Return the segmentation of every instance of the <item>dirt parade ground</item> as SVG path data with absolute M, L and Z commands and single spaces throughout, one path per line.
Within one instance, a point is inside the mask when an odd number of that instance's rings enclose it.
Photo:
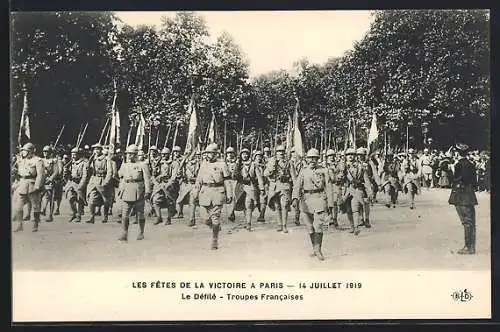
M 463 230 L 454 207 L 448 204 L 449 190 L 439 189 L 424 190 L 416 199 L 416 210 L 410 210 L 406 196 L 401 195 L 397 207 L 389 209 L 382 204 L 380 194 L 371 214 L 372 229 L 362 228 L 358 237 L 347 232 L 348 223 L 346 215 L 340 215 L 341 230 L 329 229 L 324 232 L 323 251 L 326 260 L 322 262 L 309 256 L 312 250 L 305 225 L 295 226 L 289 217 L 289 234 L 278 233 L 273 214 L 269 210 L 264 224 L 255 222 L 255 231 L 249 232 L 243 228 L 243 214 L 237 211 L 235 223 L 223 222 L 218 251 L 210 250 L 211 230 L 197 218 L 197 228 L 187 227 L 187 220 L 173 219 L 171 225 L 153 225 L 154 219 L 148 217 L 144 241 L 135 240 L 139 225 L 131 224 L 128 243 L 118 241 L 121 225 L 116 222 L 118 206 L 114 206 L 114 215 L 106 225 L 101 223 L 102 217 L 96 217 L 96 224 L 69 223 L 69 208 L 64 200 L 61 206 L 61 216 L 55 216 L 53 223 L 41 222 L 38 233 L 31 233 L 31 226 L 27 222 L 24 232 L 12 233 L 13 270 L 107 270 L 111 271 L 160 268 L 187 270 L 235 269 L 240 270 L 271 269 L 310 269 L 327 270 L 350 269 L 427 269 L 490 270 L 490 195 L 485 193 L 477 193 L 479 204 L 476 208 L 477 228 L 477 254 L 461 256 L 454 253 L 463 246 Z M 87 220 L 89 216 L 87 211 L 82 221 Z M 227 214 L 221 215 L 225 221 Z M 255 210 L 254 219 L 258 216 Z

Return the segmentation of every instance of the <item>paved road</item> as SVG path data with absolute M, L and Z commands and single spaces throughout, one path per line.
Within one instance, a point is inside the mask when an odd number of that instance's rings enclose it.
M 195 230 L 186 226 L 187 222 L 176 218 L 170 226 L 153 226 L 153 220 L 148 218 L 144 241 L 136 241 L 137 225 L 131 225 L 128 244 L 117 241 L 122 226 L 115 222 L 101 224 L 99 216 L 95 225 L 68 223 L 68 208 L 64 201 L 61 210 L 64 216 L 57 216 L 52 223 L 41 223 L 38 233 L 31 233 L 30 225 L 26 225 L 24 233 L 12 233 L 12 246 L 13 268 L 20 270 L 111 270 L 109 271 L 163 268 L 181 270 L 231 269 L 244 270 L 312 269 L 323 270 L 352 269 L 424 269 L 490 270 L 490 195 L 483 193 L 478 194 L 479 205 L 476 210 L 477 220 L 477 256 L 462 256 L 452 253 L 463 246 L 463 231 L 454 208 L 447 203 L 449 190 L 432 189 L 417 196 L 416 210 L 410 210 L 405 195 L 401 196 L 399 206 L 389 209 L 379 203 L 372 208 L 372 229 L 365 229 L 356 237 L 345 230 L 330 230 L 325 233 L 323 249 L 326 260 L 322 262 L 310 257 L 310 241 L 304 226 L 291 226 L 288 234 L 278 233 L 271 214 L 266 217 L 272 222 L 256 225 L 256 230 L 250 233 L 244 229 L 235 229 L 235 224 L 223 223 L 219 251 L 210 251 L 211 231 L 207 226 L 199 224 Z M 236 224 L 243 222 L 243 214 L 237 213 Z M 347 227 L 346 215 L 341 215 L 340 223 Z

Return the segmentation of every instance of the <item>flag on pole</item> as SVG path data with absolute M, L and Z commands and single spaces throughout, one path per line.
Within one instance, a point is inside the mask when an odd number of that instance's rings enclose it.
M 27 91 L 24 92 L 23 108 L 21 117 L 18 141 L 20 147 L 22 144 L 22 135 L 24 134 L 27 138 L 29 141 L 31 138 L 30 127 L 30 123 L 28 113 Z
M 139 150 L 142 150 L 143 148 L 144 143 L 145 127 L 146 123 L 143 115 L 141 111 L 140 116 L 139 123 L 137 129 L 135 143 Z
M 199 150 L 198 129 L 198 121 L 195 107 L 194 98 L 193 94 L 188 108 L 190 113 L 190 119 L 188 128 L 188 132 L 185 150 L 185 155 L 193 155 L 196 151 L 197 147 Z
M 377 124 L 377 120 L 376 115 L 377 114 L 373 113 L 371 124 L 371 126 L 368 134 L 367 145 L 368 153 L 375 150 L 375 149 L 372 145 L 378 138 L 379 134 Z
M 293 143 L 295 150 L 296 155 L 300 157 L 304 156 L 304 152 L 302 136 L 299 127 L 298 113 L 300 107 L 298 98 L 296 98 L 296 105 L 293 120 Z
M 346 139 L 345 144 L 345 150 L 348 148 L 355 148 L 354 129 L 354 124 L 352 119 L 349 119 L 348 123 L 348 127 Z
M 212 120 L 211 120 L 208 132 L 207 139 L 207 144 L 215 143 L 215 115 L 213 112 L 212 116 Z
M 286 133 L 286 149 L 287 155 L 289 155 L 291 151 L 293 139 L 292 137 L 293 133 L 293 128 L 292 126 L 293 118 L 291 114 L 290 115 L 289 113 L 288 118 Z

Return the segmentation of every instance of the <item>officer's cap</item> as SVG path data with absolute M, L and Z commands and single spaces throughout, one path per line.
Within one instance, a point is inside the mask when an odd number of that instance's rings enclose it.
M 226 153 L 234 153 L 235 151 L 233 147 L 229 147 L 226 149 Z
M 52 150 L 50 146 L 46 145 L 45 147 L 44 145 L 43 152 L 51 152 Z
M 276 151 L 285 151 L 285 147 L 283 145 L 279 145 L 276 147 Z
M 71 149 L 71 153 L 79 153 L 80 152 L 79 148 L 76 147 Z
M 361 155 L 366 155 L 367 151 L 367 149 L 362 147 L 361 147 L 356 150 L 356 154 Z
M 264 147 L 263 151 L 266 152 L 270 152 L 270 148 L 268 147 Z
M 158 151 L 158 148 L 154 145 L 150 147 L 149 150 L 151 151 L 155 150 L 153 151 Z
M 181 152 L 181 148 L 178 146 L 174 146 L 172 151 L 173 151 L 176 152 L 174 151 Z
M 355 155 L 356 153 L 355 149 L 353 148 L 349 148 L 345 151 L 345 155 Z
M 161 150 L 161 154 L 168 154 L 170 153 L 170 149 L 166 147 Z
M 255 150 L 254 153 L 255 156 L 260 155 L 262 155 L 262 151 L 258 150 Z
M 138 154 L 139 150 L 137 146 L 134 144 L 130 145 L 126 148 L 126 153 L 131 154 Z
M 243 148 L 240 153 L 241 154 L 245 152 L 248 153 L 250 153 L 250 150 L 247 148 Z
M 22 150 L 29 151 L 33 151 L 35 150 L 35 146 L 30 142 L 28 143 L 27 143 L 20 149 Z
M 95 143 L 97 144 L 92 145 L 92 149 L 101 149 L 104 147 L 99 143 Z
M 218 145 L 214 143 L 212 143 L 208 145 L 205 150 L 206 153 L 217 153 L 218 151 Z
M 459 151 L 465 152 L 469 150 L 469 146 L 463 143 L 457 143 L 455 146 L 455 148 Z
M 310 149 L 307 153 L 306 157 L 308 158 L 312 157 L 319 158 L 320 156 L 319 151 L 317 149 L 311 148 L 313 149 Z
M 332 149 L 328 149 L 330 150 L 327 150 L 326 154 L 327 158 L 329 156 L 333 156 L 335 155 L 335 151 Z

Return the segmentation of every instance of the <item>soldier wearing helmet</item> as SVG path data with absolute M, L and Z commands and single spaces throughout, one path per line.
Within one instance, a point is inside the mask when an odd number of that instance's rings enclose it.
M 93 158 L 89 161 L 88 172 L 89 180 L 87 186 L 87 200 L 91 216 L 87 223 L 95 223 L 96 209 L 102 207 L 103 205 L 104 215 L 102 222 L 107 223 L 108 219 L 109 208 L 113 199 L 111 195 L 114 192 L 111 190 L 113 174 L 113 167 L 110 159 L 102 153 L 103 148 L 99 143 L 92 145 L 93 153 Z
M 171 166 L 172 174 L 177 175 L 177 176 L 175 180 L 179 185 L 182 181 L 182 172 L 181 168 L 182 168 L 181 162 L 182 164 L 181 148 L 178 146 L 174 146 L 172 150 L 172 162 Z M 180 219 L 184 218 L 183 213 L 183 206 L 177 204 L 177 218 L 181 218 Z M 175 195 L 175 199 L 177 200 L 178 194 L 178 190 Z
M 361 203 L 360 220 L 359 226 L 364 226 L 370 229 L 371 225 L 369 221 L 370 217 L 370 204 L 373 204 L 374 196 L 374 190 L 373 186 L 374 180 L 373 169 L 367 159 L 367 148 L 359 147 L 356 152 L 357 156 L 357 160 L 360 166 L 363 170 L 363 176 L 361 180 L 362 184 L 364 187 L 364 193 L 366 194 L 366 198 L 364 195 L 361 200 L 360 198 Z
M 339 203 L 347 215 L 350 226 L 350 233 L 357 235 L 359 234 L 358 224 L 354 222 L 359 220 L 364 194 L 364 187 L 362 184 L 362 180 L 364 176 L 364 172 L 356 160 L 356 150 L 353 148 L 348 148 L 345 152 L 345 156 L 346 160 L 342 167 L 345 178 L 343 189 L 343 193 Z
M 218 148 L 217 144 L 212 143 L 207 146 L 205 150 L 205 154 L 206 162 L 201 164 L 193 190 L 194 198 L 198 200 L 200 208 L 201 216 L 205 223 L 212 228 L 212 250 L 218 249 L 218 240 L 220 229 L 220 217 L 223 204 L 232 202 L 229 193 L 229 187 L 227 182 L 230 178 L 230 174 L 225 162 L 216 161 Z
M 171 223 L 171 219 L 177 211 L 175 207 L 175 203 L 178 191 L 178 183 L 172 179 L 173 165 L 172 160 L 169 159 L 170 150 L 167 148 L 162 149 L 162 155 L 160 160 L 156 161 L 152 160 L 155 167 L 151 168 L 153 172 L 152 181 L 152 188 L 151 203 L 153 208 L 152 213 L 156 218 L 154 225 L 157 225 L 163 222 L 163 218 L 161 208 L 167 208 L 167 215 L 164 224 L 169 226 Z
M 177 204 L 178 208 L 183 209 L 183 205 L 188 205 L 188 216 L 189 220 L 188 227 L 195 227 L 196 225 L 195 217 L 196 209 L 196 204 L 195 195 L 193 194 L 193 190 L 200 167 L 201 161 L 198 156 L 191 156 L 184 164 L 179 171 L 180 184 L 180 188 L 179 193 L 177 200 Z
M 231 223 L 235 221 L 234 201 L 237 199 L 234 197 L 236 185 L 237 182 L 235 177 L 235 173 L 237 162 L 236 153 L 233 147 L 227 147 L 225 155 L 225 160 L 228 170 L 230 174 L 230 179 L 228 180 L 229 190 L 229 195 L 233 204 L 229 208 L 228 219 Z
M 69 201 L 72 212 L 72 216 L 69 222 L 80 222 L 84 211 L 84 206 L 87 205 L 86 200 L 86 185 L 88 170 L 88 165 L 82 156 L 82 152 L 76 147 L 71 150 L 71 159 L 69 167 L 69 177 L 65 187 L 66 197 Z
M 288 233 L 287 224 L 288 213 L 290 206 L 292 184 L 293 180 L 292 175 L 293 172 L 291 163 L 286 159 L 284 146 L 280 145 L 276 147 L 276 156 L 269 159 L 264 172 L 264 176 L 268 177 L 270 181 L 268 196 L 268 205 L 276 214 L 279 224 L 278 232 Z
M 150 198 L 151 192 L 151 179 L 149 169 L 145 163 L 137 161 L 138 149 L 136 145 L 132 144 L 126 148 L 126 159 L 119 169 L 118 174 L 120 178 L 120 185 L 117 197 L 122 200 L 122 233 L 118 240 L 123 241 L 128 241 L 129 218 L 132 208 L 135 210 L 138 219 L 139 227 L 139 233 L 136 240 L 144 240 L 145 221 L 144 210 L 145 200 Z
M 267 163 L 268 159 L 272 157 L 271 150 L 268 146 L 264 147 L 263 152 L 263 157 L 265 162 Z
M 422 181 L 426 188 L 429 189 L 432 183 L 433 179 L 433 169 L 432 167 L 433 163 L 433 159 L 428 148 L 425 148 L 423 152 L 425 153 L 420 157 L 419 164 L 420 172 L 422 176 Z
M 291 173 L 293 181 L 296 181 L 298 175 L 306 163 L 298 153 L 294 146 L 290 149 L 291 153 L 290 161 L 291 167 Z M 295 207 L 297 208 L 292 207 L 295 225 L 299 226 L 300 224 L 300 206 Z
M 240 158 L 237 163 L 235 170 L 235 177 L 237 181 L 233 205 L 235 210 L 244 210 L 246 224 L 245 228 L 249 231 L 252 231 L 252 214 L 254 209 L 260 203 L 260 198 L 264 193 L 264 182 L 261 168 L 254 163 L 250 158 L 250 152 L 247 148 L 243 148 L 240 153 Z
M 49 213 L 46 219 L 47 223 L 53 221 L 54 208 L 55 200 L 55 192 L 56 180 L 59 179 L 62 172 L 62 168 L 57 158 L 54 157 L 52 147 L 46 145 L 43 149 L 43 156 L 42 160 L 44 165 L 45 175 L 45 180 L 44 191 L 42 195 L 42 214 L 46 216 L 46 211 L 47 205 L 49 208 Z
M 393 154 L 389 152 L 386 156 L 381 167 L 381 187 L 385 193 L 386 203 L 386 207 L 391 208 L 391 204 L 394 209 L 398 198 L 398 193 L 400 188 L 398 174 L 400 167 L 398 162 L 394 159 Z
M 310 149 L 307 153 L 306 157 L 307 161 L 307 166 L 300 171 L 296 180 L 293 185 L 292 204 L 296 208 L 300 202 L 302 212 L 311 241 L 314 252 L 312 256 L 316 256 L 319 260 L 323 261 L 324 259 L 322 252 L 323 230 L 323 226 L 327 216 L 328 207 L 327 200 L 327 193 L 329 184 L 328 179 L 328 171 L 319 164 L 320 158 L 320 154 L 318 150 L 314 149 Z
M 338 205 L 342 191 L 342 185 L 344 180 L 343 176 L 342 163 L 336 160 L 336 154 L 334 150 L 330 149 L 326 152 L 325 168 L 328 175 L 327 180 L 329 184 L 326 189 L 328 208 L 329 225 L 333 225 L 337 229 L 339 228 L 338 221 L 339 203 Z
M 32 207 L 34 219 L 33 232 L 37 232 L 40 220 L 41 208 L 41 192 L 42 192 L 45 180 L 45 173 L 43 161 L 38 157 L 34 155 L 35 148 L 32 143 L 27 143 L 21 148 L 20 157 L 17 161 L 17 166 L 16 171 L 19 178 L 13 193 L 13 200 L 14 204 L 13 209 L 13 214 L 14 220 L 18 221 L 18 227 L 13 231 L 18 232 L 23 230 L 23 211 L 24 205 L 30 203 Z
M 265 222 L 265 213 L 267 205 L 267 194 L 269 186 L 269 182 L 268 178 L 263 175 L 266 165 L 264 158 L 263 152 L 257 149 L 254 154 L 253 161 L 256 168 L 259 168 L 259 171 L 262 175 L 264 186 L 264 192 L 260 192 L 259 203 L 259 216 L 256 221 L 261 223 Z

